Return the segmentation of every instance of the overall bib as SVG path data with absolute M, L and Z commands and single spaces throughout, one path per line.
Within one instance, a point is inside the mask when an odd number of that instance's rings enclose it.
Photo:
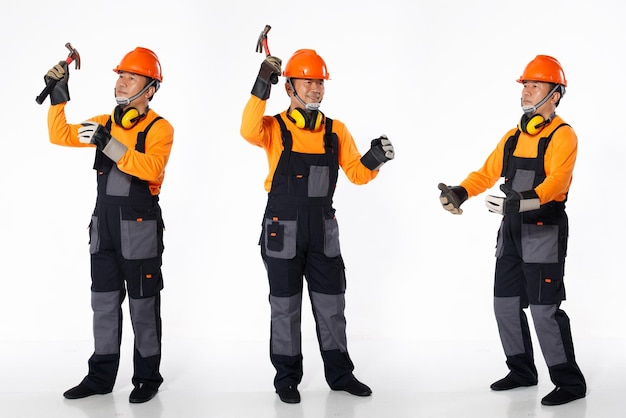
M 347 351 L 346 324 L 344 313 L 345 304 L 344 295 L 346 283 L 343 260 L 340 252 L 338 226 L 332 201 L 338 175 L 338 140 L 336 134 L 332 133 L 332 119 L 326 118 L 324 141 L 325 154 L 305 154 L 292 151 L 292 137 L 280 115 L 276 115 L 282 131 L 283 150 L 274 175 L 264 216 L 260 241 L 261 253 L 267 271 L 270 289 L 271 323 L 270 358 L 276 370 L 274 384 L 276 389 L 299 384 L 303 374 L 301 343 L 301 315 L 303 284 L 303 277 L 306 278 L 316 326 L 316 331 L 324 366 L 325 378 L 331 388 L 343 386 L 351 380 L 354 367 Z
M 122 330 L 122 312 L 121 305 L 128 291 L 130 316 L 135 336 L 133 361 L 134 367 L 132 382 L 136 386 L 142 383 L 157 389 L 163 380 L 159 372 L 161 349 L 160 291 L 163 287 L 161 268 L 162 261 L 164 225 L 157 196 L 151 194 L 147 182 L 120 171 L 112 160 L 97 149 L 94 168 L 97 172 L 98 191 L 96 204 L 90 226 L 90 244 L 92 284 L 91 288 L 95 350 L 88 362 L 89 372 L 83 383 L 98 391 L 112 391 L 119 367 Z M 144 131 L 139 133 L 135 149 L 140 152 L 145 152 L 145 141 L 148 130 L 161 117 L 157 117 Z M 112 127 L 110 119 L 106 128 Z
M 585 380 L 575 360 L 573 344 L 568 316 L 559 306 L 565 300 L 564 269 L 568 236 L 568 220 L 565 210 L 565 202 L 553 201 L 543 205 L 539 209 L 516 214 L 505 215 L 498 233 L 494 294 L 494 308 L 501 341 L 507 358 L 506 362 L 514 378 L 521 384 L 529 385 L 537 383 L 537 372 L 534 362 L 529 326 L 523 309 L 530 306 L 535 330 L 553 383 L 558 387 L 563 387 L 574 394 L 584 394 L 586 390 Z M 544 155 L 553 135 L 563 124 L 558 127 L 547 137 L 539 138 L 537 158 L 522 158 L 513 156 L 519 136 L 519 130 L 507 140 L 505 147 L 502 175 L 513 190 L 520 192 L 533 189 L 545 180 Z

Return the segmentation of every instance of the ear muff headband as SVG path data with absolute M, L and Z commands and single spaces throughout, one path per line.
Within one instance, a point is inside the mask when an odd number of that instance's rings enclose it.
M 287 115 L 291 121 L 295 123 L 298 128 L 312 130 L 317 130 L 322 125 L 324 118 L 323 113 L 317 110 L 311 111 L 308 112 L 299 108 L 296 108 L 287 113 Z
M 116 106 L 112 113 L 112 118 L 115 123 L 125 129 L 130 129 L 145 116 L 145 114 L 141 115 L 136 108 L 132 107 L 128 108 L 124 110 L 121 106 Z

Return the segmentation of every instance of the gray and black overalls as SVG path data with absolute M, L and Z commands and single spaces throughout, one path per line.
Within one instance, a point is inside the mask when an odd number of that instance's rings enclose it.
M 112 390 L 116 379 L 120 358 L 120 348 L 122 332 L 122 311 L 121 306 L 127 291 L 129 296 L 129 308 L 134 334 L 134 371 L 132 381 L 135 386 L 142 384 L 158 389 L 163 380 L 159 370 L 161 355 L 160 291 L 163 287 L 161 269 L 163 249 L 163 221 L 157 196 L 151 194 L 147 182 L 120 171 L 115 163 L 97 149 L 94 167 L 97 172 L 98 191 L 96 204 L 90 226 L 90 247 L 91 259 L 93 326 L 95 350 L 88 362 L 89 372 L 83 382 L 92 389 L 106 392 Z M 157 117 L 138 135 L 135 150 L 145 153 L 145 141 L 148 129 L 161 118 Z M 110 119 L 106 126 L 110 131 L 111 123 Z
M 523 308 L 530 307 L 536 333 L 553 383 L 575 394 L 584 394 L 586 390 L 585 380 L 575 360 L 573 344 L 568 316 L 559 306 L 565 300 L 564 269 L 568 237 L 568 220 L 565 210 L 565 202 L 553 201 L 542 205 L 539 209 L 518 214 L 505 215 L 498 233 L 494 294 L 494 309 L 500 336 L 511 374 L 520 384 L 537 384 L 537 372 L 533 358 L 533 351 L 529 326 Z M 533 189 L 545 180 L 544 155 L 554 133 L 565 124 L 561 124 L 547 137 L 539 138 L 537 158 L 522 158 L 513 156 L 519 136 L 519 130 L 507 140 L 505 145 L 502 175 L 513 190 L 520 192 Z
M 280 115 L 276 115 L 282 131 L 283 150 L 276 168 L 265 212 L 260 243 L 262 256 L 268 274 L 270 289 L 271 321 L 270 356 L 276 371 L 274 383 L 276 389 L 299 384 L 303 374 L 301 343 L 301 316 L 303 277 L 306 277 L 326 379 L 331 388 L 343 386 L 351 380 L 354 367 L 347 350 L 344 291 L 346 284 L 343 259 L 340 252 L 338 226 L 332 201 L 338 175 L 338 138 L 332 131 L 332 119 L 325 119 L 324 154 L 306 154 L 292 151 L 292 137 Z

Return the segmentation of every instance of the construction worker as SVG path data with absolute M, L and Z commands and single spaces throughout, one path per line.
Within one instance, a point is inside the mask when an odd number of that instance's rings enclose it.
M 499 391 L 537 385 L 538 375 L 534 362 L 530 331 L 524 309 L 530 307 L 535 330 L 555 389 L 542 399 L 542 405 L 559 405 L 584 397 L 586 393 L 586 384 L 575 358 L 569 318 L 560 306 L 565 297 L 564 268 L 568 237 L 568 222 L 565 206 L 577 154 L 577 137 L 572 127 L 556 114 L 556 109 L 565 92 L 567 82 L 561 65 L 555 58 L 539 54 L 526 66 L 522 75 L 517 81 L 523 85 L 521 100 L 523 115 L 517 126 L 506 133 L 480 169 L 471 173 L 456 187 L 439 183 L 441 205 L 453 214 L 462 214 L 461 203 L 489 189 L 503 176 L 504 182 L 500 187 L 506 196 L 486 196 L 485 203 L 489 211 L 503 215 L 497 238 L 494 296 L 494 310 L 509 372 L 507 376 L 491 385 L 492 390 Z
M 325 93 L 325 81 L 330 79 L 324 60 L 313 49 L 302 49 L 295 52 L 288 62 L 282 75 L 286 77 L 285 90 L 290 99 L 289 108 L 274 116 L 263 116 L 272 85 L 281 74 L 282 60 L 270 55 L 262 63 L 242 117 L 241 134 L 249 143 L 264 148 L 268 157 L 269 171 L 264 187 L 269 192 L 260 241 L 261 253 L 269 278 L 271 316 L 270 359 L 276 370 L 274 386 L 281 400 L 287 403 L 300 403 L 298 387 L 303 375 L 301 344 L 301 312 L 303 277 L 306 277 L 326 379 L 331 389 L 359 396 L 369 396 L 372 390 L 353 376 L 354 366 L 348 354 L 344 311 L 345 273 L 339 245 L 338 225 L 332 202 L 340 166 L 353 184 L 364 184 L 375 178 L 383 164 L 394 158 L 394 148 L 385 135 L 371 141 L 371 149 L 362 157 L 344 123 L 325 116 L 319 109 Z
M 97 173 L 97 198 L 90 225 L 91 297 L 95 350 L 88 362 L 88 373 L 81 383 L 65 392 L 64 398 L 73 399 L 112 392 L 119 367 L 122 329 L 122 304 L 128 291 L 130 315 L 135 335 L 132 382 L 134 386 L 129 398 L 130 403 L 142 403 L 154 398 L 163 379 L 159 371 L 161 356 L 160 290 L 164 287 L 161 269 L 164 225 L 158 200 L 173 140 L 173 126 L 148 106 L 163 80 L 159 58 L 149 49 L 138 47 L 125 55 L 114 71 L 119 75 L 115 87 L 116 105 L 112 113 L 96 116 L 79 124 L 67 124 L 64 108 L 70 99 L 68 87 L 69 71 L 65 61 L 55 65 L 45 76 L 45 80 L 58 80 L 51 94 L 48 121 L 50 141 L 57 145 L 95 148 L 94 168 Z

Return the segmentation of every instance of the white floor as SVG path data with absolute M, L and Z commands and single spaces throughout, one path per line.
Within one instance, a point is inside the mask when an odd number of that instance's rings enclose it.
M 293 406 L 279 401 L 272 388 L 273 370 L 267 359 L 267 342 L 228 343 L 203 340 L 165 341 L 162 368 L 165 381 L 156 397 L 148 403 L 136 405 L 128 403 L 131 368 L 129 342 L 123 344 L 123 357 L 116 386 L 112 394 L 96 396 L 80 400 L 65 400 L 61 393 L 83 379 L 91 341 L 10 343 L 4 342 L 0 348 L 0 394 L 1 416 L 9 418 L 71 418 L 75 417 L 106 418 L 122 417 L 179 418 L 211 417 L 222 418 L 327 418 L 414 418 L 418 417 L 483 418 L 501 417 L 610 418 L 625 416 L 623 398 L 626 388 L 623 377 L 626 367 L 623 355 L 626 350 L 626 340 L 606 341 L 576 341 L 577 358 L 588 382 L 588 397 L 563 406 L 544 407 L 539 400 L 553 388 L 541 357 L 536 361 L 541 375 L 538 386 L 503 392 L 489 391 L 489 384 L 507 373 L 498 341 L 440 343 L 391 341 L 353 338 L 349 343 L 357 377 L 372 387 L 374 394 L 367 399 L 329 390 L 324 381 L 315 341 L 304 342 L 305 376 L 300 387 L 302 402 Z

